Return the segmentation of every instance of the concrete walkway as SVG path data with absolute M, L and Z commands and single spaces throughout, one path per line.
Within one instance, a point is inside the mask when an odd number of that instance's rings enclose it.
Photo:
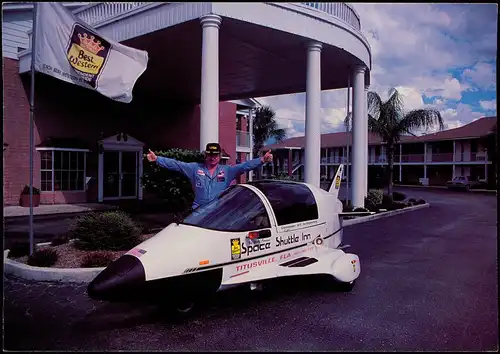
M 83 203 L 81 204 L 63 204 L 45 205 L 41 205 L 33 208 L 33 215 L 43 215 L 66 214 L 81 213 L 99 210 L 113 210 L 118 207 L 114 205 L 103 204 L 99 203 Z M 30 213 L 30 207 L 12 206 L 8 206 L 4 208 L 4 218 L 23 217 L 28 217 Z

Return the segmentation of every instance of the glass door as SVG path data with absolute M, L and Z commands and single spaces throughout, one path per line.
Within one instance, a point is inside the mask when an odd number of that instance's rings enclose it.
M 105 151 L 103 154 L 103 198 L 118 198 L 120 194 L 119 192 L 120 186 L 120 152 L 116 151 Z
M 138 153 L 134 151 L 133 152 L 127 151 L 121 151 L 121 197 L 136 197 L 137 195 L 138 180 L 137 179 L 137 157 Z

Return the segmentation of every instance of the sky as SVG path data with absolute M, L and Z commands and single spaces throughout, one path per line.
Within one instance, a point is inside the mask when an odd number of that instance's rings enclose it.
M 362 32 L 370 44 L 372 56 L 371 84 L 369 90 L 377 92 L 384 100 L 388 98 L 389 89 L 395 87 L 403 95 L 405 110 L 432 108 L 439 110 L 445 122 L 445 129 L 460 127 L 483 116 L 496 116 L 496 77 L 498 8 L 496 4 L 374 4 L 353 3 L 354 7 L 360 16 Z M 305 117 L 305 93 L 257 98 L 263 105 L 269 105 L 275 110 L 278 124 L 287 131 L 287 138 L 304 135 Z M 321 134 L 344 131 L 343 119 L 346 115 L 347 89 L 322 91 Z M 416 131 L 417 136 L 425 132 Z

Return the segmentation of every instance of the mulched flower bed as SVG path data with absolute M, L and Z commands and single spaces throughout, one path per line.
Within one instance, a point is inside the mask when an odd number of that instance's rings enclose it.
M 56 250 L 58 255 L 58 261 L 50 268 L 81 268 L 81 264 L 83 259 L 86 255 L 96 251 L 88 251 L 80 250 L 75 247 L 72 242 L 56 246 L 46 245 L 48 246 L 39 246 L 38 249 L 51 248 Z M 123 251 L 106 251 L 113 255 L 113 260 L 117 259 L 129 250 L 125 250 Z M 11 259 L 24 264 L 27 264 L 28 256 L 25 256 L 16 258 L 8 256 Z M 156 234 L 147 234 L 141 235 L 141 242 L 145 241 Z

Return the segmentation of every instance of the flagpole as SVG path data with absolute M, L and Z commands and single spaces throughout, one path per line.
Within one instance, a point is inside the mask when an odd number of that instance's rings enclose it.
M 346 205 L 347 205 L 350 199 L 349 198 L 349 182 L 350 178 L 349 169 L 349 152 L 350 142 L 349 135 L 351 122 L 349 121 L 350 107 L 349 109 L 350 103 L 350 76 L 348 76 L 347 98 L 347 105 L 346 109 L 348 121 L 348 123 L 346 127 L 347 133 L 347 144 L 346 151 L 347 155 L 346 159 Z
M 37 3 L 33 1 L 33 24 L 32 31 L 31 54 L 31 73 L 30 106 L 30 120 L 29 124 L 30 134 L 30 151 L 29 156 L 30 172 L 29 181 L 30 179 L 29 204 L 30 211 L 29 218 L 29 232 L 30 252 L 30 256 L 34 251 L 34 241 L 33 218 L 33 189 L 34 159 L 33 155 L 34 145 L 34 105 L 35 83 L 35 59 L 36 27 L 37 7 Z

